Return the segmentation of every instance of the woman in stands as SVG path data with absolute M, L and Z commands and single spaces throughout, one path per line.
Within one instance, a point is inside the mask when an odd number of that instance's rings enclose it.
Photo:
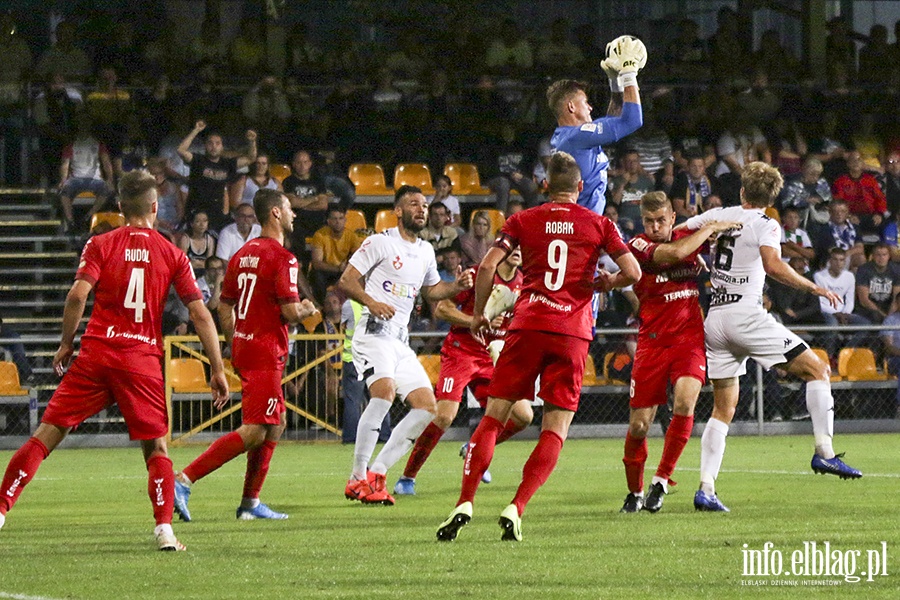
M 178 240 L 178 245 L 187 255 L 191 262 L 196 277 L 202 277 L 205 271 L 205 260 L 215 254 L 217 237 L 209 230 L 209 218 L 205 211 L 200 210 L 194 212 L 185 232 Z
M 479 211 L 474 214 L 472 221 L 471 230 L 460 237 L 460 243 L 463 254 L 463 263 L 465 267 L 479 264 L 481 260 L 491 247 L 493 243 L 493 239 L 491 236 L 491 221 L 487 211 Z
M 435 194 L 428 199 L 429 206 L 439 202 L 446 206 L 451 215 L 451 222 L 446 224 L 458 229 L 460 234 L 463 234 L 459 200 L 456 196 L 452 195 L 452 183 L 450 177 L 442 174 L 436 178 L 434 184 Z
M 235 194 L 235 197 L 239 198 L 238 204 L 253 204 L 253 199 L 256 193 L 260 189 L 273 189 L 281 191 L 282 187 L 280 182 L 271 176 L 269 168 L 269 156 L 263 153 L 259 153 L 255 162 L 250 165 L 248 174 L 243 179 L 243 187 L 240 195 Z M 231 208 L 236 208 L 236 205 Z

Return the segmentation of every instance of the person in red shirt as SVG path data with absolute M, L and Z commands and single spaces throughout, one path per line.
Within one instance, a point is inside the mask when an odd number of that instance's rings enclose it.
M 75 426 L 115 402 L 119 406 L 132 439 L 140 441 L 149 476 L 148 490 L 156 522 L 155 534 L 160 551 L 184 550 L 172 531 L 174 474 L 167 450 L 168 419 L 162 369 L 162 315 L 169 288 L 173 283 L 180 298 L 187 307 L 210 362 L 213 401 L 222 402 L 229 396 L 216 328 L 202 298 L 186 255 L 153 228 L 158 208 L 155 178 L 142 170 L 126 173 L 119 183 L 119 204 L 127 225 L 90 239 L 84 248 L 74 282 L 65 303 L 61 344 L 52 361 L 56 374 L 65 376 L 51 399 L 35 434 L 13 455 L 0 485 L 0 527 L 25 486 L 31 481 L 41 463 Z M 94 294 L 93 310 L 81 342 L 79 356 L 72 361 L 75 335 L 91 290 Z
M 652 192 L 642 196 L 640 206 L 644 232 L 628 241 L 628 245 L 645 276 L 633 287 L 640 302 L 639 316 L 640 325 L 630 387 L 630 418 L 623 459 L 629 491 L 621 512 L 633 513 L 642 509 L 655 513 L 660 509 L 677 462 L 690 436 L 693 426 L 693 411 L 706 376 L 706 361 L 703 321 L 696 278 L 702 268 L 698 253 L 710 235 L 741 226 L 732 222 L 711 222 L 692 233 L 685 230 L 673 232 L 676 216 L 671 200 L 662 192 Z M 668 402 L 667 384 L 671 382 L 674 392 L 674 415 L 666 432 L 662 456 L 647 497 L 644 502 L 643 472 L 647 456 L 647 432 L 654 419 L 658 406 Z
M 842 175 L 835 180 L 832 191 L 835 199 L 845 200 L 852 214 L 861 217 L 861 227 L 867 231 L 880 229 L 887 206 L 886 198 L 877 179 L 874 174 L 863 170 L 864 164 L 859 151 L 850 151 L 846 158 L 848 173 Z
M 191 521 L 188 505 L 191 485 L 241 454 L 248 452 L 242 501 L 236 512 L 237 519 L 287 519 L 288 515 L 276 512 L 260 502 L 259 497 L 274 450 L 286 426 L 285 405 L 281 381 L 289 348 L 288 325 L 297 324 L 317 311 L 309 299 L 300 300 L 297 286 L 299 267 L 296 257 L 284 247 L 285 238 L 293 229 L 294 214 L 288 198 L 283 192 L 263 188 L 254 196 L 254 209 L 262 230 L 261 236 L 247 242 L 230 260 L 221 292 L 218 314 L 227 342 L 232 344 L 232 361 L 241 378 L 242 392 L 242 425 L 235 431 L 220 438 L 175 477 L 175 509 L 183 521 Z
M 502 432 L 518 399 L 531 397 L 537 377 L 541 377 L 539 395 L 545 402 L 540 439 L 523 468 L 523 478 L 512 503 L 501 512 L 502 540 L 521 541 L 521 516 L 528 501 L 553 471 L 578 404 L 593 323 L 591 301 L 595 288 L 603 292 L 635 283 L 641 278 L 640 267 L 625 245 L 615 225 L 609 219 L 575 203 L 584 184 L 575 158 L 562 151 L 553 154 L 548 170 L 550 202 L 515 214 L 506 221 L 494 245 L 481 262 L 475 285 L 476 295 L 472 321 L 473 335 L 490 327 L 484 313 L 497 267 L 518 244 L 522 251 L 523 289 L 515 305 L 514 316 L 488 390 L 486 413 L 471 437 L 464 464 L 461 495 L 454 510 L 437 530 L 438 541 L 452 541 L 472 517 L 474 495 L 483 474 L 490 464 L 498 435 Z M 603 270 L 595 277 L 598 258 L 605 251 L 622 269 L 613 275 Z
M 415 495 L 415 478 L 446 430 L 456 417 L 465 391 L 468 386 L 483 409 L 487 401 L 487 388 L 494 370 L 491 348 L 503 342 L 512 313 L 507 311 L 492 319 L 491 327 L 484 335 L 474 336 L 470 330 L 475 299 L 474 287 L 459 293 L 454 299 L 440 300 L 435 309 L 435 317 L 451 323 L 451 329 L 441 348 L 441 365 L 436 387 L 437 411 L 435 418 L 416 440 L 403 474 L 394 488 L 394 493 L 400 495 Z M 492 286 L 502 285 L 517 293 L 522 289 L 523 277 L 519 267 L 521 263 L 521 252 L 517 247 L 498 265 Z M 530 402 L 524 399 L 514 404 L 510 418 L 497 439 L 498 444 L 508 439 L 528 426 L 534 417 Z M 485 472 L 484 481 L 489 482 L 489 475 Z

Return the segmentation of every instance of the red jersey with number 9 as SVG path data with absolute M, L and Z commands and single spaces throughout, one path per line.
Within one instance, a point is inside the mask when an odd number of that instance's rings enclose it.
M 255 370 L 283 370 L 288 351 L 288 325 L 281 315 L 281 305 L 300 301 L 297 284 L 299 266 L 296 257 L 275 239 L 262 237 L 246 242 L 229 262 L 224 280 L 221 301 L 234 306 L 235 318 L 235 328 L 232 345 L 232 360 L 236 369 Z
M 515 214 L 506 221 L 494 245 L 509 250 L 519 245 L 522 252 L 523 289 L 516 304 L 510 330 L 532 330 L 564 334 L 588 340 L 592 340 L 592 310 L 593 282 L 599 257 L 604 251 L 614 259 L 629 252 L 614 224 L 607 218 L 577 204 L 551 202 Z
M 170 286 L 174 283 L 177 294 L 185 304 L 202 298 L 187 256 L 162 235 L 151 229 L 123 226 L 111 232 L 90 238 L 84 248 L 75 278 L 93 284 L 94 305 L 86 330 L 81 339 L 81 353 L 112 367 L 161 378 L 162 336 L 162 317 Z M 150 360 L 140 360 L 143 354 Z

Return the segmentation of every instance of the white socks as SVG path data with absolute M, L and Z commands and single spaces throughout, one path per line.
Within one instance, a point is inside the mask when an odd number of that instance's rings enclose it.
M 651 481 L 651 486 L 657 483 L 661 483 L 663 487 L 664 492 L 668 495 L 668 480 L 658 476 L 654 475 Z
M 811 418 L 816 448 L 816 453 L 826 459 L 834 458 L 835 454 L 833 448 L 834 403 L 829 381 L 815 380 L 806 383 L 806 406 Z
M 358 423 L 353 469 L 351 475 L 351 479 L 366 479 L 368 463 L 377 443 L 382 423 L 391 408 L 392 402 L 381 398 L 371 398 Z
M 700 484 L 700 489 L 709 494 L 715 494 L 715 482 L 720 470 L 725 450 L 727 434 L 730 426 L 719 420 L 711 418 L 707 424 L 701 439 Z
M 434 417 L 434 413 L 421 409 L 411 409 L 407 415 L 397 424 L 387 442 L 372 465 L 371 469 L 374 473 L 383 474 L 405 455 Z
M 259 498 L 243 498 L 240 504 L 240 508 L 244 509 L 251 510 L 257 507 L 260 503 Z
M 160 524 L 155 527 L 154 531 L 154 535 L 158 536 L 163 533 L 168 534 L 166 535 L 174 536 L 173 528 L 171 524 Z

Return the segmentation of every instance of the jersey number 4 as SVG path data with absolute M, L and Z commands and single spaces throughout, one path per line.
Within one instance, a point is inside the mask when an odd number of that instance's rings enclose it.
M 557 239 L 551 242 L 548 248 L 547 261 L 550 270 L 545 273 L 544 282 L 546 288 L 551 291 L 557 291 L 563 286 L 567 264 L 568 247 L 565 241 Z
M 134 268 L 131 272 L 123 307 L 134 310 L 134 323 L 143 323 L 143 313 L 146 306 L 144 298 L 144 292 L 145 270 L 142 268 Z
M 238 275 L 237 282 L 238 287 L 241 293 L 239 298 L 237 314 L 237 319 L 245 319 L 255 287 L 257 279 L 257 275 L 252 273 L 242 273 Z

